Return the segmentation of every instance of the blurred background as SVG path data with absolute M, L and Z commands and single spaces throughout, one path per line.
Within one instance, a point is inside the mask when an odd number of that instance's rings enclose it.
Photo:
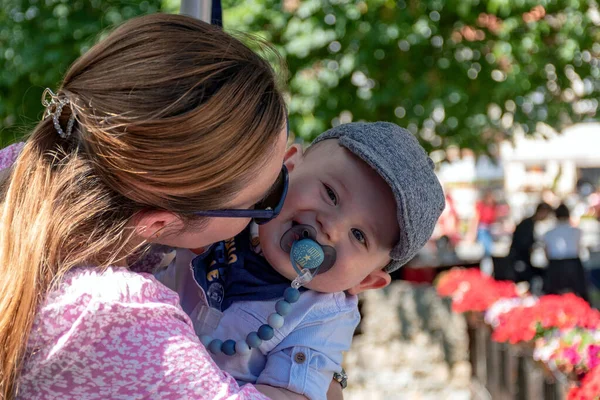
M 600 93 L 600 11 L 596 0 L 222 0 L 224 29 L 258 34 L 276 46 L 288 65 L 287 85 L 291 129 L 295 142 L 307 142 L 331 126 L 358 120 L 394 122 L 410 130 L 429 151 L 447 194 L 447 207 L 431 242 L 415 260 L 394 277 L 397 281 L 387 290 L 362 299 L 364 320 L 347 363 L 351 378 L 347 398 L 467 399 L 479 396 L 471 381 L 463 318 L 449 312 L 448 302 L 437 297 L 430 286 L 439 272 L 457 265 L 475 265 L 490 274 L 504 274 L 510 279 L 526 282 L 532 292 L 543 292 L 546 265 L 543 235 L 557 223 L 552 214 L 535 221 L 534 243 L 529 247 L 531 276 L 519 278 L 519 266 L 515 267 L 513 235 L 518 224 L 532 214 L 540 201 L 556 208 L 563 202 L 570 211 L 570 223 L 583 231 L 578 252 L 585 268 L 585 284 L 592 304 L 599 305 L 600 261 L 600 126 L 597 122 Z M 19 141 L 42 117 L 40 98 L 45 87 L 56 88 L 69 65 L 114 26 L 137 15 L 158 12 L 179 13 L 180 0 L 0 0 L 0 146 Z M 372 308 L 388 310 L 392 314 L 370 312 Z

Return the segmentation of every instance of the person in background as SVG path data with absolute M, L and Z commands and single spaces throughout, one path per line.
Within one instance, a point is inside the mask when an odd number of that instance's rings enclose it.
M 573 292 L 588 302 L 588 295 L 585 272 L 579 256 L 581 247 L 582 231 L 578 228 L 571 225 L 569 208 L 562 203 L 555 211 L 557 222 L 556 226 L 545 234 L 543 237 L 546 255 L 549 262 L 546 277 L 544 291 L 549 294 L 557 294 L 565 292 Z
M 494 222 L 496 222 L 497 214 L 497 204 L 492 190 L 485 190 L 482 200 L 476 203 L 476 210 L 474 219 L 472 220 L 470 232 L 471 232 L 471 241 L 474 237 L 477 242 L 483 246 L 484 252 L 483 258 L 491 258 L 493 247 L 493 238 L 491 232 L 491 227 Z
M 557 206 L 561 204 L 561 200 L 559 196 L 555 194 L 553 190 L 548 188 L 543 190 L 541 194 L 541 198 L 542 202 L 549 204 L 552 208 L 556 208 Z
M 459 223 L 460 223 L 453 198 L 450 193 L 445 192 L 445 199 L 446 205 L 439 219 L 434 231 L 433 238 L 437 239 L 445 237 L 448 242 L 453 246 L 457 245 L 460 240 Z
M 512 279 L 516 282 L 530 282 L 536 274 L 531 262 L 531 256 L 535 240 L 535 236 L 534 232 L 536 223 L 544 220 L 549 216 L 552 211 L 552 206 L 542 201 L 537 207 L 533 215 L 522 220 L 515 228 L 513 235 L 509 253 L 510 263 L 512 270 Z

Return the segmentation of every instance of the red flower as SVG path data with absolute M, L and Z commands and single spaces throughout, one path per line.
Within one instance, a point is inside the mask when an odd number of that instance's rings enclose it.
M 588 372 L 583 378 L 579 387 L 572 387 L 568 393 L 567 400 L 596 400 L 600 399 L 600 367 L 596 367 Z
M 529 341 L 545 331 L 554 328 L 563 329 L 577 327 L 594 329 L 600 326 L 600 312 L 590 307 L 588 303 L 571 293 L 562 295 L 549 295 L 541 297 L 538 303 L 530 307 L 517 307 L 499 316 L 499 323 L 492 335 L 493 340 L 500 342 L 518 343 L 524 341 Z
M 459 288 L 462 285 L 474 282 L 478 282 L 482 280 L 488 278 L 482 275 L 478 269 L 474 268 L 469 269 L 459 268 L 454 268 L 440 275 L 436 286 L 438 294 L 442 297 L 451 297 Z
M 503 281 L 497 281 L 483 274 L 477 269 L 471 269 L 455 268 L 440 276 L 437 285 L 438 294 L 443 297 L 452 297 L 452 309 L 456 312 L 479 311 L 484 311 L 500 298 L 513 297 L 517 296 L 516 286 L 513 282 Z
M 454 312 L 479 311 L 486 311 L 493 303 L 502 298 L 517 297 L 516 286 L 513 282 L 505 281 L 496 281 L 492 279 L 483 279 L 478 282 L 470 283 L 466 290 L 456 292 L 453 297 L 452 308 Z
M 492 334 L 492 339 L 498 342 L 509 342 L 513 344 L 525 341 L 529 341 L 533 340 L 536 334 L 536 325 L 534 307 L 518 307 L 508 312 L 500 315 L 498 319 L 499 323 L 498 325 Z

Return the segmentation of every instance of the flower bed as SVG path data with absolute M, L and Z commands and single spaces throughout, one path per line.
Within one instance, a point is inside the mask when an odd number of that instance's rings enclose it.
M 552 370 L 558 370 L 569 378 L 573 383 L 568 395 L 568 400 L 600 400 L 600 311 L 592 308 L 582 299 L 572 294 L 556 295 L 548 295 L 537 298 L 522 292 L 513 282 L 499 281 L 484 275 L 477 269 L 455 268 L 440 275 L 436 284 L 438 295 L 451 298 L 453 311 L 468 314 L 472 319 L 485 321 L 492 329 L 492 337 L 495 341 L 534 347 L 534 358 Z

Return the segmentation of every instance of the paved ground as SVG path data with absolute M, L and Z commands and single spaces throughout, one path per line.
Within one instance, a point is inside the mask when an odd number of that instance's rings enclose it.
M 470 400 L 470 366 L 468 362 L 468 346 L 464 318 L 450 313 L 449 302 L 436 296 L 434 289 L 428 286 L 413 286 L 404 282 L 395 282 L 385 290 L 366 292 L 362 298 L 363 321 L 360 328 L 362 333 L 356 336 L 351 350 L 345 357 L 345 367 L 349 377 L 349 386 L 344 392 L 345 400 L 383 400 L 394 399 L 417 400 Z

